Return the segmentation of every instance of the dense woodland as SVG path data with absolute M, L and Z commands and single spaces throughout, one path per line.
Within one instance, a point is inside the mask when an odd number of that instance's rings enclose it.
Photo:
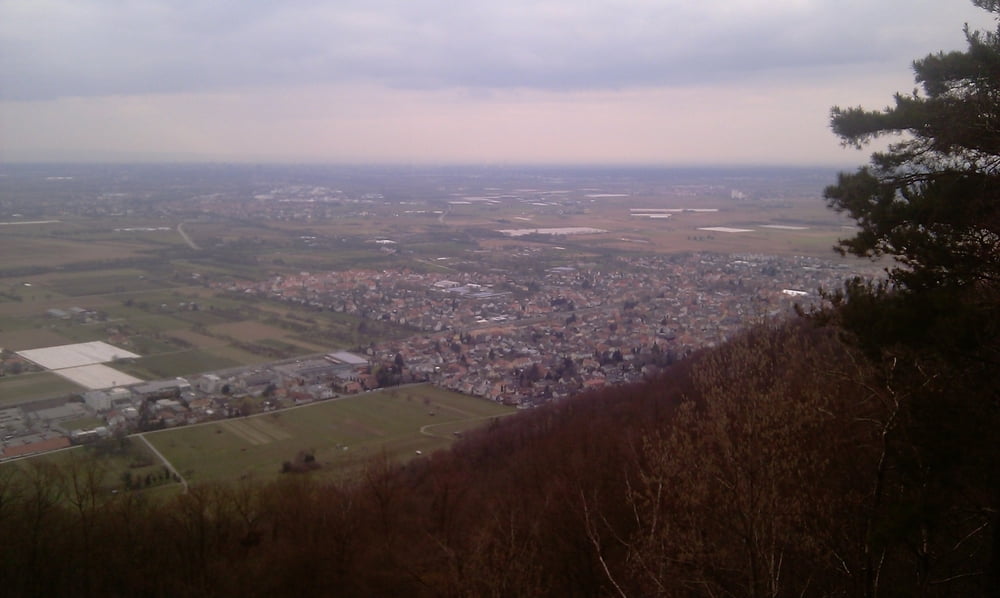
M 106 493 L 94 461 L 0 469 L 0 591 L 10 596 L 751 596 L 1000 596 L 1000 454 L 996 440 L 1000 409 L 1000 204 L 1000 35 L 968 32 L 969 51 L 930 55 L 913 65 L 924 92 L 897 96 L 895 106 L 876 112 L 834 108 L 832 126 L 845 142 L 859 145 L 882 135 L 905 133 L 901 140 L 825 191 L 831 207 L 854 218 L 860 232 L 841 244 L 845 253 L 895 258 L 884 284 L 854 280 L 827 295 L 827 305 L 790 322 L 761 323 L 716 349 L 706 350 L 670 367 L 656 380 L 579 397 L 495 422 L 444 451 L 403 465 L 375 459 L 353 480 L 336 483 L 292 473 L 275 482 L 196 486 L 170 500 L 150 501 L 141 492 Z M 979 6 L 1000 16 L 998 0 L 973 0 Z

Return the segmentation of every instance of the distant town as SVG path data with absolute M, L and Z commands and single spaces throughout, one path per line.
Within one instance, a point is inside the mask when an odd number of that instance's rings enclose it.
M 712 173 L 695 173 L 674 181 L 620 173 L 575 181 L 528 172 L 529 181 L 436 174 L 429 182 L 400 180 L 368 191 L 380 172 L 368 172 L 346 190 L 323 184 L 245 183 L 231 172 L 217 181 L 190 183 L 169 169 L 154 170 L 148 181 L 137 176 L 84 185 L 73 177 L 45 176 L 27 169 L 13 173 L 25 190 L 2 199 L 6 244 L 36 251 L 8 264 L 0 280 L 0 396 L 1 458 L 7 459 L 134 433 L 246 416 L 400 385 L 424 383 L 524 409 L 591 390 L 638 381 L 702 348 L 720 343 L 750 323 L 791 315 L 796 304 L 807 308 L 851 276 L 877 274 L 877 267 L 837 259 L 828 249 L 843 224 L 813 197 L 797 201 L 794 189 L 808 188 L 817 173 L 797 173 L 794 184 L 739 173 L 739 188 L 704 182 Z M 49 251 L 71 242 L 80 253 Z
M 682 255 L 621 258 L 620 269 L 608 273 L 586 264 L 550 268 L 538 277 L 494 270 L 483 274 L 352 270 L 277 276 L 261 282 L 206 282 L 209 287 L 245 298 L 259 297 L 355 315 L 362 333 L 368 321 L 386 321 L 413 329 L 413 335 L 399 341 L 370 344 L 354 353 L 345 351 L 171 379 L 134 383 L 80 393 L 81 401 L 52 400 L 0 410 L 0 423 L 4 428 L 3 457 L 9 458 L 122 434 L 249 415 L 399 384 L 425 382 L 507 404 L 528 407 L 591 389 L 637 381 L 702 347 L 715 345 L 752 321 L 790 313 L 794 304 L 809 306 L 819 288 L 835 289 L 845 277 L 846 265 L 807 257 L 791 258 L 756 255 L 686 254 Z M 100 318 L 82 307 L 48 311 L 51 318 Z M 8 356 L 5 362 L 20 362 L 23 368 L 37 368 L 34 350 Z M 82 429 L 64 429 L 59 422 L 93 418 L 98 425 Z M 94 382 L 99 386 L 114 382 L 114 373 Z M 197 303 L 162 308 L 198 310 Z M 107 361 L 121 362 L 139 356 L 130 353 Z M 70 376 L 80 366 L 55 369 Z M 518 257 L 532 259 L 530 248 Z

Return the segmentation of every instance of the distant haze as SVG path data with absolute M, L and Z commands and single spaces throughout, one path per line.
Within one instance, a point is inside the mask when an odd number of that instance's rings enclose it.
M 700 0 L 526 0 L 446 2 L 442 0 L 299 0 L 278 3 L 79 0 L 0 0 L 0 161 L 182 161 L 394 163 L 816 164 L 843 165 L 864 162 L 868 153 L 843 149 L 827 128 L 831 105 L 885 106 L 895 92 L 912 90 L 911 61 L 928 53 L 965 47 L 962 26 L 993 30 L 996 23 L 967 0 L 735 0 L 720 3 Z

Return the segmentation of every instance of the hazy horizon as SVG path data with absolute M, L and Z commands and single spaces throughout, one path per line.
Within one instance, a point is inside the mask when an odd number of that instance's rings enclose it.
M 179 6 L 162 0 L 126 5 L 105 0 L 0 1 L 0 161 L 84 163 L 167 162 L 322 164 L 796 165 L 845 167 L 864 162 L 870 150 L 843 149 L 827 125 L 831 105 L 880 108 L 914 86 L 910 62 L 930 53 L 964 48 L 963 28 L 994 30 L 992 17 L 966 0 L 827 3 L 821 0 L 742 0 L 717 6 L 691 0 L 640 3 L 602 0 L 584 5 L 566 0 L 446 3 L 438 0 L 324 3 L 306 0 L 269 6 L 229 2 Z

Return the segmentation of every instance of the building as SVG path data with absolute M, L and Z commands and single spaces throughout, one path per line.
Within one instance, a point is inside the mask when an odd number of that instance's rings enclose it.
M 133 393 L 139 398 L 147 400 L 154 400 L 166 398 L 176 398 L 180 396 L 183 391 L 190 390 L 190 384 L 183 378 L 174 378 L 176 379 L 153 381 L 135 385 L 132 388 Z
M 82 396 L 87 407 L 97 412 L 102 413 L 110 410 L 112 406 L 112 399 L 111 394 L 102 390 L 94 390 L 83 393 Z
M 368 359 L 346 351 L 338 351 L 326 355 L 325 359 L 334 363 L 363 367 L 368 365 Z

